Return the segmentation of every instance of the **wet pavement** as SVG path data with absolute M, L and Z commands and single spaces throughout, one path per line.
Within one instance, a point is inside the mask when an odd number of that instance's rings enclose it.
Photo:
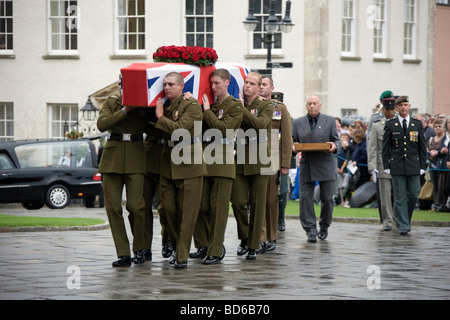
M 227 253 L 223 261 L 216 265 L 202 265 L 200 260 L 189 260 L 187 269 L 174 269 L 161 254 L 160 220 L 155 216 L 154 224 L 153 261 L 125 268 L 113 268 L 110 263 L 116 258 L 111 233 L 108 228 L 84 231 L 0 232 L 0 300 L 45 299 L 67 300 L 96 299 L 133 299 L 198 301 L 207 300 L 218 300 L 249 301 L 253 300 L 390 299 L 446 300 L 450 298 L 450 227 L 414 226 L 411 235 L 402 236 L 395 230 L 388 232 L 382 230 L 382 225 L 333 222 L 326 240 L 308 244 L 298 219 L 288 219 L 285 233 L 280 231 L 276 251 L 258 255 L 257 261 L 248 261 L 242 256 L 237 256 L 236 249 L 238 244 L 235 219 L 230 216 L 225 239 Z M 62 211 L 46 209 L 31 212 L 20 208 L 0 208 L 0 214 L 51 216 L 84 217 L 101 218 L 106 221 L 105 209 L 95 208 L 70 207 Z

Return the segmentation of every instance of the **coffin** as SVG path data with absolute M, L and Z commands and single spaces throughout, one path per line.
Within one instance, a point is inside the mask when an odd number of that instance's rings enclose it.
M 232 76 L 228 90 L 230 94 L 236 98 L 239 98 L 239 92 L 242 91 L 244 80 L 250 69 L 241 63 L 235 62 L 217 62 L 213 65 L 199 67 L 195 65 L 179 63 L 168 63 L 158 62 L 156 63 L 135 63 L 127 67 L 121 69 L 122 101 L 122 105 L 129 106 L 147 106 L 154 107 L 158 98 L 163 98 L 163 104 L 166 100 L 163 89 L 163 81 L 165 76 L 171 72 L 178 72 L 183 76 L 185 83 L 183 92 L 191 92 L 194 96 L 202 105 L 202 100 L 203 94 L 207 94 L 210 102 L 215 100 L 210 89 L 209 77 L 215 69 L 223 68 L 228 70 Z

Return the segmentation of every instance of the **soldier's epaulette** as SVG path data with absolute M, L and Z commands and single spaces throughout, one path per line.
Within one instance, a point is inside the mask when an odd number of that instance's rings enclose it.
M 260 96 L 258 97 L 259 99 L 259 101 L 267 101 L 267 99 Z
M 393 118 L 387 119 L 386 122 L 389 122 L 395 120 L 396 118 L 395 117 Z
M 374 119 L 373 123 L 377 123 L 377 122 L 381 121 L 381 118 L 377 118 L 379 119 Z
M 116 99 L 120 98 L 120 96 L 116 94 L 113 94 L 108 97 L 109 98 Z

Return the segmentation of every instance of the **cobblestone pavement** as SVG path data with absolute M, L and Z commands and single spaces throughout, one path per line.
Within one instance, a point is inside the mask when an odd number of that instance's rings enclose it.
M 401 237 L 396 230 L 385 232 L 380 224 L 358 224 L 333 222 L 327 240 L 309 244 L 297 218 L 287 220 L 287 230 L 279 234 L 276 250 L 270 253 L 260 254 L 256 261 L 248 261 L 235 253 L 238 244 L 235 219 L 230 216 L 225 239 L 226 257 L 219 265 L 203 266 L 200 260 L 189 260 L 187 269 L 175 269 L 161 255 L 160 225 L 157 216 L 154 221 L 153 261 L 125 268 L 112 268 L 111 263 L 116 257 L 110 230 L 31 232 L 12 232 L 0 233 L 0 300 L 42 299 L 74 300 L 87 299 L 107 299 L 194 300 L 239 300 L 360 299 L 393 299 L 446 300 L 450 298 L 450 227 L 414 227 L 410 235 Z M 44 209 L 37 211 L 28 211 L 18 208 L 0 208 L 0 214 L 10 213 L 19 215 L 60 216 L 62 211 L 66 217 L 80 216 L 106 218 L 104 209 L 69 207 L 63 211 Z

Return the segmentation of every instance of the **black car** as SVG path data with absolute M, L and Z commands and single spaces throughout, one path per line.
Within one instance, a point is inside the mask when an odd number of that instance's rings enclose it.
M 101 176 L 98 172 L 97 156 L 93 143 L 85 138 L 76 140 L 45 140 L 0 142 L 0 203 L 21 203 L 26 209 L 40 209 L 46 204 L 49 208 L 58 209 L 66 207 L 72 199 L 83 198 L 88 202 L 102 193 Z

